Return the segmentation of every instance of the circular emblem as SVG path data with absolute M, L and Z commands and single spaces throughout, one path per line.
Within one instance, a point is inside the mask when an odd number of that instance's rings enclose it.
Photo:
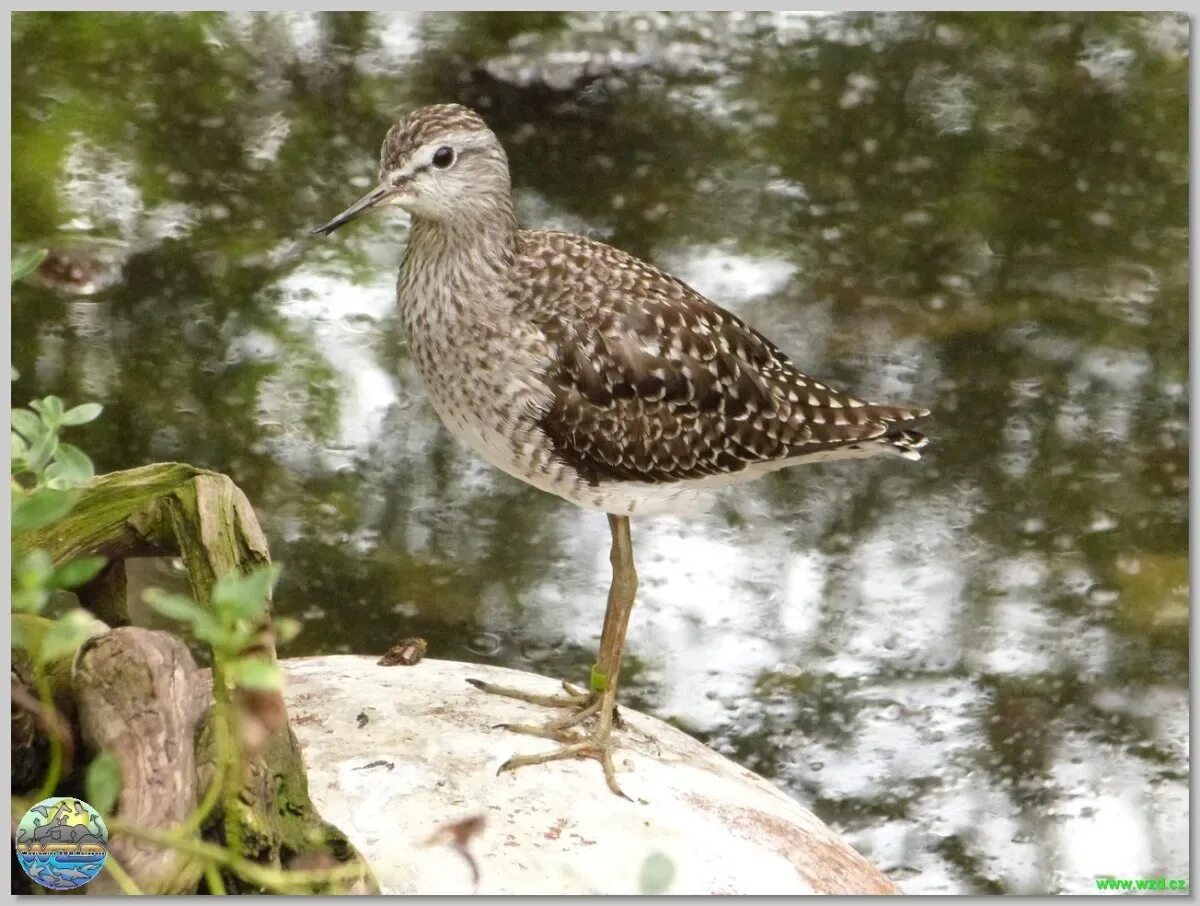
M 18 859 L 24 871 L 36 883 L 51 890 L 67 890 L 85 885 L 99 874 L 107 855 L 108 831 L 102 817 L 87 802 L 69 797 L 51 797 L 40 802 L 25 813 L 17 829 L 15 842 Z

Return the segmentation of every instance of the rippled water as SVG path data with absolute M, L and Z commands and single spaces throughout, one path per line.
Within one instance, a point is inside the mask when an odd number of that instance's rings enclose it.
M 13 19 L 13 236 L 54 250 L 37 281 L 14 289 L 14 403 L 48 392 L 106 403 L 106 416 L 77 435 L 105 470 L 176 458 L 229 473 L 252 497 L 284 572 L 276 603 L 307 625 L 288 653 L 381 652 L 403 636 L 425 635 L 432 655 L 583 677 L 599 635 L 608 571 L 606 522 L 492 471 L 455 445 L 426 404 L 394 315 L 394 274 L 407 235 L 403 216 L 379 217 L 322 240 L 307 234 L 370 184 L 386 126 L 417 104 L 455 99 L 480 109 L 508 148 L 523 222 L 586 232 L 664 265 L 777 340 L 805 369 L 865 396 L 931 405 L 933 444 L 922 464 L 893 460 L 802 467 L 750 484 L 701 518 L 640 519 L 633 528 L 643 586 L 627 649 L 627 695 L 639 707 L 677 723 L 808 803 L 911 892 L 1089 892 L 1097 875 L 1186 877 L 1188 865 L 1187 22 L 1183 15 L 255 14 L 173 16 L 18 14 Z

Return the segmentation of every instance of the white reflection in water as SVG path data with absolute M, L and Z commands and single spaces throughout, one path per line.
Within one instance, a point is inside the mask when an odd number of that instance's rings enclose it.
M 758 676 L 780 661 L 779 637 L 762 633 L 757 623 L 761 602 L 747 584 L 779 570 L 772 550 L 741 545 L 737 536 L 719 533 L 711 523 L 665 518 L 647 522 L 641 533 L 640 556 L 644 564 L 642 602 L 645 612 L 638 641 L 632 650 L 648 661 L 658 690 L 657 700 L 663 714 L 672 715 L 699 730 L 712 730 L 728 719 L 730 704 L 751 699 Z
M 787 566 L 783 580 L 783 604 L 780 614 L 780 627 L 798 644 L 806 645 L 814 640 L 819 629 L 823 603 L 826 597 L 826 578 L 829 567 L 828 558 L 818 552 L 807 552 L 801 551 L 793 554 Z
M 844 581 L 858 605 L 847 608 L 829 669 L 840 675 L 851 677 L 864 671 L 873 672 L 883 664 L 909 668 L 946 670 L 960 659 L 962 604 L 966 579 L 964 572 L 975 542 L 955 529 L 952 514 L 964 510 L 971 495 L 963 491 L 929 497 L 916 515 L 903 508 L 875 519 L 874 526 L 847 558 Z M 920 521 L 920 533 L 911 531 L 914 519 Z
M 701 293 L 724 307 L 729 307 L 735 302 L 776 292 L 785 286 L 797 269 L 793 262 L 780 258 L 757 257 L 738 253 L 722 246 L 692 247 L 682 250 L 657 255 L 659 264 Z
M 1143 762 L 1116 747 L 1098 746 L 1095 740 L 1083 734 L 1067 734 L 1051 767 L 1056 779 L 1070 794 L 1059 799 L 1059 820 L 1054 823 L 1050 841 L 1058 853 L 1058 866 L 1066 889 L 1081 891 L 1094 887 L 1094 878 L 1103 875 L 1122 877 L 1143 877 L 1154 873 L 1155 855 L 1151 850 L 1153 810 L 1146 794 L 1148 789 Z
M 984 646 L 978 656 L 978 667 L 988 674 L 1006 674 L 1035 676 L 1062 668 L 1061 655 L 1057 644 L 1061 629 L 1061 615 L 1034 600 L 1021 597 L 1015 597 L 997 603 L 991 608 L 986 632 L 992 643 Z
M 62 168 L 63 178 L 59 191 L 64 207 L 75 215 L 65 226 L 69 231 L 103 236 L 113 231 L 133 247 L 140 248 L 168 239 L 181 238 L 192 228 L 196 219 L 195 213 L 186 203 L 167 201 L 147 209 L 133 165 L 117 154 L 82 137 L 76 137 L 67 154 Z M 178 176 L 169 172 L 168 181 Z
M 313 335 L 313 345 L 338 375 L 338 421 L 334 446 L 350 453 L 337 453 L 328 449 L 322 450 L 323 468 L 336 468 L 360 448 L 365 448 L 378 437 L 385 414 L 398 397 L 392 376 L 377 363 L 372 347 L 374 333 L 360 330 L 361 318 L 381 319 L 393 312 L 395 304 L 394 289 L 390 279 L 359 287 L 342 278 L 314 272 L 301 266 L 278 283 L 282 299 L 278 312 L 296 328 Z M 278 400 L 260 400 L 260 406 L 271 413 L 294 407 L 281 406 Z

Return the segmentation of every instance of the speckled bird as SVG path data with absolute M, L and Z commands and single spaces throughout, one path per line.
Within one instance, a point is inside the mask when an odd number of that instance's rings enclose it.
M 675 277 L 625 252 L 588 238 L 564 232 L 520 229 L 514 214 L 508 158 L 499 140 L 478 114 L 464 106 L 449 104 L 419 108 L 391 127 L 382 146 L 379 185 L 316 231 L 326 235 L 365 212 L 394 204 L 411 214 L 411 229 L 396 288 L 400 313 L 415 362 L 439 418 L 458 439 L 494 466 L 516 478 L 580 506 L 609 514 L 613 575 L 597 661 L 586 690 L 564 682 L 564 695 L 546 696 L 475 681 L 479 689 L 565 710 L 566 715 L 538 726 L 510 724 L 512 730 L 556 740 L 560 748 L 508 760 L 502 770 L 564 758 L 591 757 L 601 762 L 610 789 L 621 795 L 613 766 L 613 725 L 622 647 L 637 587 L 628 517 L 698 508 L 718 489 L 801 463 L 891 454 L 916 461 L 927 439 L 913 428 L 930 415 L 925 408 L 869 403 L 805 375 L 767 338 Z

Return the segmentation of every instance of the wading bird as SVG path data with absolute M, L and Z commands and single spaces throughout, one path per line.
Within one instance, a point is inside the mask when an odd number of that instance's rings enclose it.
M 520 229 L 514 215 L 508 158 L 496 136 L 475 112 L 458 104 L 418 108 L 393 126 L 383 142 L 379 185 L 315 232 L 327 235 L 365 212 L 396 204 L 411 215 L 411 231 L 396 287 L 400 314 L 414 360 L 440 419 L 458 439 L 494 466 L 528 484 L 609 516 L 613 573 L 597 659 L 587 692 L 564 682 L 563 696 L 545 696 L 474 681 L 484 691 L 567 710 L 567 715 L 538 726 L 506 725 L 509 729 L 559 741 L 558 750 L 508 759 L 501 770 L 573 757 L 597 758 L 610 788 L 620 795 L 612 760 L 614 713 L 622 650 L 637 585 L 630 534 L 630 516 L 695 508 L 701 494 L 801 463 L 892 454 L 916 461 L 927 440 L 913 428 L 930 414 L 924 408 L 868 403 L 804 374 L 771 341 L 676 278 L 616 248 L 568 233 Z

